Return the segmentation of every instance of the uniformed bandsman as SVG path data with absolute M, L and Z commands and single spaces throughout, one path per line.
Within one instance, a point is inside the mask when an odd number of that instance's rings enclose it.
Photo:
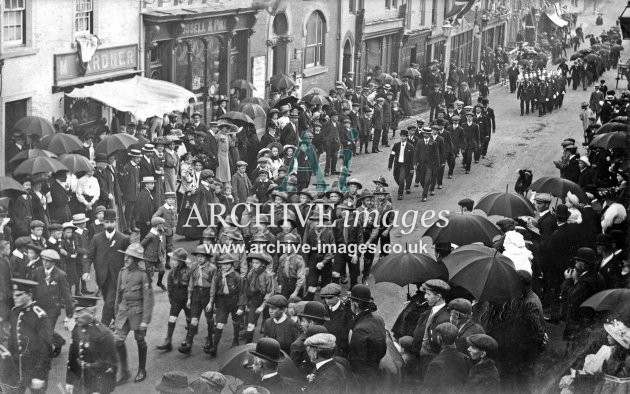
M 66 394 L 89 394 L 97 392 L 101 394 L 111 393 L 115 389 L 118 360 L 114 335 L 110 329 L 105 326 L 96 319 L 96 304 L 99 299 L 98 297 L 76 296 L 75 312 L 76 316 L 76 324 L 71 330 L 72 341 L 70 345 L 66 376 Z
M 8 349 L 12 356 L 14 363 L 18 367 L 20 379 L 17 392 L 24 393 L 28 387 L 31 393 L 45 393 L 47 384 L 48 376 L 51 366 L 51 357 L 53 349 L 53 330 L 45 311 L 32 299 L 38 282 L 24 279 L 12 279 L 14 307 L 11 312 L 11 331 Z
M 151 319 L 154 302 L 151 281 L 144 267 L 143 256 L 144 251 L 140 243 L 133 243 L 124 251 L 120 250 L 124 255 L 124 265 L 118 276 L 115 306 L 115 338 L 120 364 L 121 375 L 116 384 L 125 383 L 130 377 L 125 340 L 129 331 L 133 329 L 138 351 L 138 371 L 135 379 L 136 383 L 146 379 L 147 344 L 145 340 L 147 329 Z

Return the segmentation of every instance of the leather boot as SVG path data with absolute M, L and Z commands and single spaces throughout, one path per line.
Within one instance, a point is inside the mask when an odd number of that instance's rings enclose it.
M 218 348 L 222 335 L 222 333 L 223 329 L 215 329 L 214 337 L 213 356 L 216 356 L 218 352 Z
M 233 337 L 232 347 L 238 346 L 240 345 L 239 340 L 238 333 L 240 329 L 240 325 L 236 324 L 233 324 L 234 332 L 234 339 Z
M 212 355 L 213 353 L 216 354 L 216 352 L 214 348 L 213 335 L 209 334 L 206 338 L 206 340 L 205 344 L 203 348 L 205 353 Z
M 146 370 L 147 348 L 148 346 L 144 340 L 141 341 L 137 342 L 138 354 L 138 371 L 136 376 L 134 380 L 136 384 L 143 381 L 146 379 Z
M 254 331 L 246 331 L 245 334 L 245 343 L 247 344 L 252 343 L 254 334 Z
M 191 350 L 193 342 L 194 337 L 197 333 L 198 327 L 196 326 L 191 325 L 189 329 L 184 343 L 182 343 L 178 350 L 180 353 L 189 354 L 191 353 Z
M 172 346 L 171 341 L 175 326 L 175 322 L 171 323 L 170 321 L 168 324 L 167 335 L 164 341 L 161 345 L 157 346 L 157 349 L 162 350 L 170 351 L 172 350 Z
M 117 344 L 117 350 L 120 362 L 120 369 L 121 373 L 120 378 L 116 381 L 116 385 L 124 384 L 131 376 L 129 370 L 128 366 L 127 351 L 124 342 Z

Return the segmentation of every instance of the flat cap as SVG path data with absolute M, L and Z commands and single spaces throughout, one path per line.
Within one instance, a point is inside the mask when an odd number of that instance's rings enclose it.
M 498 348 L 498 344 L 496 340 L 488 335 L 484 334 L 473 334 L 466 338 L 468 344 L 488 353 L 492 353 L 496 352 Z
M 41 252 L 40 257 L 47 260 L 54 261 L 58 261 L 60 260 L 60 256 L 58 252 L 54 250 L 50 249 L 46 249 Z
M 58 223 L 53 223 L 48 226 L 48 231 L 59 231 L 63 229 L 62 225 Z
M 449 302 L 447 308 L 449 310 L 454 310 L 463 314 L 467 315 L 471 315 L 472 313 L 472 304 L 469 300 L 462 298 L 456 298 Z
M 30 222 L 30 228 L 45 227 L 45 225 L 42 221 L 38 220 L 34 220 Z
M 516 221 L 510 218 L 505 218 L 496 222 L 497 226 L 502 229 L 506 228 L 510 228 L 510 227 L 514 228 L 516 225 L 517 224 Z
M 537 193 L 534 198 L 535 201 L 540 202 L 545 202 L 549 203 L 552 201 L 552 197 L 551 194 L 547 193 Z
M 271 296 L 266 302 L 268 305 L 280 308 L 284 308 L 288 306 L 288 302 L 286 298 L 279 294 L 278 294 Z
M 342 291 L 342 289 L 340 285 L 334 283 L 330 283 L 322 288 L 320 294 L 321 298 L 326 298 L 337 297 L 341 295 Z
M 161 217 L 152 217 L 150 221 L 150 225 L 152 226 L 156 226 L 160 224 L 164 224 L 166 220 Z
M 442 294 L 446 293 L 446 292 L 450 291 L 450 287 L 447 283 L 442 280 L 438 279 L 432 279 L 423 283 L 421 287 L 420 288 L 421 291 L 425 292 L 428 290 Z
M 304 343 L 307 347 L 308 346 L 320 349 L 334 349 L 336 346 L 336 338 L 333 334 L 325 333 L 320 333 L 312 336 L 306 339 Z

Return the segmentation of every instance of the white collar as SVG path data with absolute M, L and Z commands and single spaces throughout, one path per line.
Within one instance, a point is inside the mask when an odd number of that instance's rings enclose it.
M 602 259 L 600 266 L 603 268 L 607 263 L 615 257 L 615 255 L 614 253 Z
M 432 307 L 431 315 L 435 315 L 438 312 L 444 307 L 446 306 L 445 302 L 443 300 L 441 303 Z
M 273 376 L 278 375 L 278 372 L 272 372 L 274 373 L 267 374 L 262 376 L 261 381 L 263 381 L 270 378 L 275 377 Z
M 285 314 L 283 314 L 281 318 L 278 320 L 275 318 L 273 318 L 273 320 L 276 324 L 280 324 L 286 320 L 287 319 L 287 315 Z
M 341 300 L 339 300 L 334 306 L 329 309 L 333 312 L 334 312 L 339 308 L 341 304 Z
M 82 228 L 77 227 L 74 231 L 79 234 L 82 235 L 84 231 L 84 229 Z
M 56 244 L 57 242 L 57 240 L 55 238 L 51 237 L 48 240 L 48 242 L 52 244 Z
M 24 257 L 24 254 L 20 251 L 18 249 L 14 249 L 16 250 L 13 250 L 12 254 L 17 257 L 21 259 L 25 258 Z
M 158 230 L 154 228 L 151 228 L 150 233 L 154 234 L 159 236 L 160 234 Z
M 52 270 L 56 267 L 54 265 L 49 269 L 44 268 L 45 273 L 47 276 L 51 274 Z
M 322 361 L 321 361 L 315 364 L 316 370 L 318 370 L 325 364 L 331 361 L 334 361 L 334 359 L 332 358 L 326 360 Z
M 171 206 L 167 203 L 166 202 L 163 206 L 165 207 L 163 208 L 169 209 L 173 209 L 175 208 Z
M 100 219 L 94 219 L 94 224 L 96 225 L 100 225 L 101 223 Z
M 541 218 L 550 211 L 549 210 L 549 209 L 546 210 L 541 212 L 540 215 Z
M 105 231 L 106 238 L 109 239 L 113 238 L 114 234 L 115 236 L 116 231 L 115 228 L 113 232 L 111 232 L 111 236 L 109 232 Z

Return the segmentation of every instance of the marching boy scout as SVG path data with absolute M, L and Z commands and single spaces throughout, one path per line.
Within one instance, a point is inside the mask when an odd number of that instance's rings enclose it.
M 169 254 L 170 258 L 171 269 L 167 278 L 168 297 L 170 305 L 170 309 L 168 321 L 167 335 L 163 343 L 156 347 L 160 350 L 172 351 L 172 346 L 171 342 L 177 319 L 181 311 L 184 311 L 186 318 L 186 327 L 189 328 L 191 319 L 190 309 L 187 305 L 188 299 L 188 288 L 191 274 L 191 270 L 187 263 L 188 257 L 188 253 L 183 248 L 179 248 Z
M 253 339 L 254 333 L 258 318 L 265 308 L 265 303 L 274 295 L 274 283 L 272 274 L 268 272 L 267 268 L 272 262 L 271 256 L 266 253 L 259 254 L 252 253 L 246 257 L 251 266 L 245 278 L 244 287 L 244 292 L 247 299 L 247 308 L 248 312 L 247 319 L 247 329 L 245 335 L 246 343 L 251 343 Z
M 246 298 L 242 289 L 242 280 L 239 274 L 235 272 L 233 265 L 234 259 L 227 255 L 223 255 L 217 262 L 219 272 L 215 275 L 213 289 L 211 296 L 210 303 L 213 304 L 216 312 L 216 327 L 214 335 L 214 343 L 212 357 L 216 355 L 224 326 L 227 322 L 228 315 L 231 315 L 233 324 L 234 336 L 232 346 L 239 346 L 239 332 L 242 318 L 246 303 Z
M 38 283 L 34 281 L 23 279 L 12 279 L 14 307 L 11 312 L 11 330 L 8 349 L 16 366 L 18 366 L 20 379 L 17 392 L 24 393 L 28 387 L 31 393 L 45 393 L 50 369 L 51 353 L 53 337 L 53 329 L 45 312 L 33 299 L 33 294 Z
M 138 370 L 135 380 L 136 384 L 146 379 L 147 344 L 145 340 L 146 332 L 151 319 L 154 302 L 150 278 L 140 262 L 143 260 L 144 251 L 140 243 L 133 243 L 124 251 L 118 250 L 125 255 L 124 266 L 119 273 L 117 284 L 115 306 L 115 338 L 120 364 L 121 375 L 116 385 L 124 383 L 130 378 L 127 357 L 127 351 L 125 345 L 125 340 L 129 331 L 133 329 L 138 351 Z
M 166 249 L 166 243 L 164 234 L 164 228 L 165 220 L 160 217 L 153 217 L 150 222 L 151 226 L 151 230 L 149 232 L 140 243 L 144 250 L 144 260 L 147 265 L 146 270 L 150 278 L 152 278 L 154 272 L 158 271 L 158 279 L 157 283 L 160 288 L 166 292 L 166 289 L 162 282 L 165 271 Z
M 281 288 L 281 293 L 286 299 L 298 296 L 306 281 L 306 264 L 302 256 L 297 253 L 299 246 L 301 242 L 299 236 L 289 232 L 284 238 L 283 242 L 287 248 L 285 253 L 280 257 L 279 264 L 279 273 Z
M 212 254 L 206 249 L 205 245 L 198 245 L 192 254 L 196 256 L 197 262 L 191 267 L 191 275 L 188 287 L 188 297 L 187 306 L 191 311 L 191 323 L 189 327 L 185 342 L 178 349 L 181 353 L 190 354 L 194 336 L 197 334 L 200 315 L 203 311 L 206 317 L 208 330 L 208 336 L 203 350 L 210 355 L 214 352 L 213 334 L 214 326 L 214 322 L 212 312 L 212 305 L 210 301 L 214 279 L 217 270 L 215 265 L 211 262 Z
M 99 299 L 98 297 L 76 296 L 75 314 L 76 318 L 76 325 L 71 330 L 71 343 L 69 351 L 65 387 L 66 393 L 77 394 L 89 394 L 97 392 L 103 394 L 108 394 L 115 390 L 116 376 L 118 362 L 114 334 L 96 319 L 96 305 Z

